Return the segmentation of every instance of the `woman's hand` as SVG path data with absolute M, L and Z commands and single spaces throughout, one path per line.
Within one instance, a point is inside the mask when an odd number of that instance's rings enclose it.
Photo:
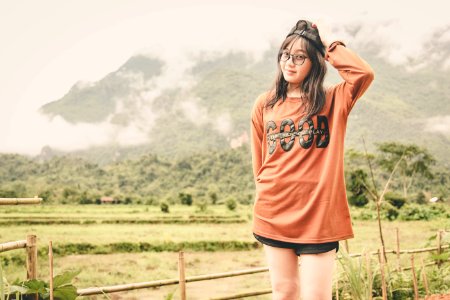
M 322 20 L 316 20 L 316 21 L 312 23 L 315 24 L 317 29 L 318 29 L 320 38 L 321 38 L 322 43 L 325 47 L 326 50 L 330 44 L 331 43 L 337 40 L 338 40 L 333 34 L 330 27 L 327 23 Z

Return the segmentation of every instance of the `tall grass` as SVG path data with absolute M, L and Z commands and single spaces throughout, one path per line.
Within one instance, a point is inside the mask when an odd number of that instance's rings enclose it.
M 3 274 L 2 265 L 0 262 L 0 300 L 4 300 L 5 299 L 4 292 L 4 285 Z
M 368 278 L 368 274 L 365 270 L 363 260 L 364 255 L 358 258 L 351 258 L 347 252 L 344 249 L 341 253 L 342 257 L 339 261 L 343 269 L 344 273 L 345 282 L 343 288 L 343 290 L 351 296 L 351 299 L 358 300 L 364 300 L 369 299 L 369 295 L 373 292 L 369 289 L 369 279 L 373 282 L 373 278 Z

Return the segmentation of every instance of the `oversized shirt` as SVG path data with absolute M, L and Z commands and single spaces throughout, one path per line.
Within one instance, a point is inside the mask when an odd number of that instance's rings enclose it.
M 251 116 L 251 145 L 253 172 L 256 188 L 256 195 L 253 207 L 253 232 L 261 236 L 281 241 L 297 243 L 322 243 L 347 239 L 354 237 L 347 199 L 344 177 L 344 141 L 348 116 L 357 99 L 363 94 L 375 77 L 370 66 L 352 51 L 341 45 L 334 45 L 327 50 L 326 58 L 332 66 L 336 68 L 344 81 L 326 90 L 326 102 L 319 113 L 306 120 L 303 104 L 300 98 L 286 98 L 284 102 L 280 99 L 273 108 L 265 107 L 268 92 L 261 95 L 255 101 Z

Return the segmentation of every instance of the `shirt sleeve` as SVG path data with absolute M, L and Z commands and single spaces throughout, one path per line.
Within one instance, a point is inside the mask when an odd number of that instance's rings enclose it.
M 326 59 L 333 67 L 337 69 L 340 75 L 344 80 L 343 82 L 335 86 L 334 91 L 335 95 L 344 100 L 343 106 L 347 114 L 351 111 L 357 99 L 359 99 L 367 89 L 373 80 L 374 78 L 374 74 L 373 70 L 367 62 L 366 62 L 351 50 L 339 43 L 334 43 L 327 49 Z
M 263 160 L 262 147 L 264 130 L 263 117 L 263 108 L 264 100 L 261 94 L 256 100 L 253 106 L 251 117 L 251 147 L 252 161 L 253 173 L 255 182 L 256 182 L 256 178 L 259 171 L 262 165 Z

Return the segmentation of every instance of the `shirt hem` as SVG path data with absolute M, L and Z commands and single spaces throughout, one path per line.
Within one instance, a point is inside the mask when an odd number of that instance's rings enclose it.
M 295 239 L 277 236 L 272 234 L 268 234 L 260 231 L 257 231 L 253 230 L 253 234 L 254 233 L 263 237 L 264 237 L 280 241 L 295 243 L 323 243 L 336 241 L 350 239 L 350 238 L 354 238 L 354 234 L 348 234 L 340 236 L 331 237 L 323 239 Z

